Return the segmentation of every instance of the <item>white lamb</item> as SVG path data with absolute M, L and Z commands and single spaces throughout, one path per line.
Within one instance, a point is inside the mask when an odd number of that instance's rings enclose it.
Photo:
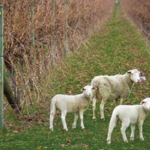
M 134 136 L 135 124 L 139 123 L 138 124 L 139 128 L 139 135 L 141 140 L 144 140 L 142 131 L 142 127 L 145 119 L 147 117 L 148 113 L 150 110 L 150 98 L 147 98 L 140 102 L 141 105 L 120 105 L 115 108 L 112 114 L 111 120 L 110 121 L 108 134 L 107 139 L 107 143 L 110 144 L 111 142 L 111 135 L 113 130 L 116 125 L 117 121 L 117 118 L 121 120 L 122 124 L 121 131 L 123 138 L 124 142 L 128 142 L 125 131 L 126 131 L 126 129 L 131 123 L 131 133 L 130 140 L 134 140 Z
M 143 77 L 139 76 L 142 74 L 136 69 L 132 69 L 134 70 L 129 70 L 128 72 L 123 75 L 119 75 L 109 76 L 106 75 L 102 76 L 97 76 L 92 79 L 91 85 L 96 87 L 98 88 L 95 95 L 93 95 L 93 119 L 96 119 L 95 115 L 96 103 L 96 99 L 100 99 L 102 100 L 100 105 L 100 109 L 101 119 L 104 119 L 104 106 L 107 100 L 114 100 L 116 105 L 117 105 L 118 98 L 119 100 L 120 98 L 120 103 L 121 105 L 123 101 L 125 98 L 126 100 L 129 95 L 132 87 L 134 83 L 137 83 L 142 81 L 146 79 L 145 78 L 143 75 Z
M 69 113 L 74 113 L 75 115 L 74 120 L 74 124 L 73 122 L 72 128 L 76 128 L 76 124 L 78 117 L 78 113 L 80 114 L 81 124 L 81 128 L 83 129 L 85 128 L 83 122 L 83 115 L 84 111 L 88 108 L 89 104 L 92 99 L 92 97 L 94 89 L 97 89 L 93 86 L 91 86 L 87 85 L 81 89 L 83 92 L 82 94 L 74 95 L 65 95 L 59 94 L 53 97 L 51 101 L 50 119 L 50 129 L 53 130 L 53 121 L 56 110 L 57 109 L 59 109 L 61 112 L 61 117 L 63 125 L 63 129 L 67 131 L 68 131 L 68 129 L 66 123 L 66 114 Z

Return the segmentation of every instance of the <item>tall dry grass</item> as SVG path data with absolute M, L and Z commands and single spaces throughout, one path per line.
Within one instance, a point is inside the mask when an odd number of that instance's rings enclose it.
M 26 104 L 33 104 L 33 99 L 38 101 L 46 96 L 43 92 L 40 91 L 40 85 L 44 79 L 43 76 L 51 73 L 50 71 L 54 64 L 61 60 L 65 53 L 76 50 L 92 33 L 94 31 L 98 30 L 103 21 L 109 16 L 113 8 L 114 0 L 31 0 L 3 0 L 0 4 L 2 4 L 4 8 L 4 53 L 5 63 L 8 70 L 9 70 L 12 86 L 14 90 L 16 97 L 20 102 L 22 106 Z M 34 8 L 34 14 L 33 19 L 31 16 L 31 4 Z M 34 33 L 35 42 L 34 44 L 31 38 L 32 33 Z
M 148 0 L 121 0 L 122 7 L 123 7 L 126 13 L 140 28 L 149 36 L 150 36 L 150 1 Z

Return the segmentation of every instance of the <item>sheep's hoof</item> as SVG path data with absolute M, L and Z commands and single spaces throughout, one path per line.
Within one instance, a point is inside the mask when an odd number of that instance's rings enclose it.
M 105 120 L 105 118 L 101 118 L 101 120 Z
M 125 143 L 128 143 L 128 140 L 124 140 Z
M 107 144 L 111 144 L 111 140 L 107 140 Z
M 140 138 L 141 141 L 144 141 L 144 138 Z
M 130 137 L 130 140 L 133 141 L 134 139 L 134 137 Z
M 74 125 L 72 125 L 72 129 L 75 129 L 77 127 Z
M 48 128 L 52 131 L 53 131 L 53 128 L 51 127 Z
M 62 130 L 63 132 L 68 131 L 68 129 L 64 129 Z
M 95 121 L 96 121 L 96 117 L 91 118 Z

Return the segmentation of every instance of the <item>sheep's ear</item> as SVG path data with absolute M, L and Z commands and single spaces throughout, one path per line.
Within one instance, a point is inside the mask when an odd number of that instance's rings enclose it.
M 127 73 L 131 74 L 132 72 L 133 71 L 128 71 Z
M 141 103 L 141 105 L 147 103 L 145 101 L 141 101 L 140 105 Z
M 85 90 L 84 86 L 81 90 L 82 91 L 84 91 Z
M 144 76 L 144 73 L 142 72 L 140 72 L 140 76 Z
M 97 88 L 93 87 L 92 86 L 92 90 Z
M 95 85 L 94 87 L 93 85 L 92 90 L 94 89 L 98 89 Z

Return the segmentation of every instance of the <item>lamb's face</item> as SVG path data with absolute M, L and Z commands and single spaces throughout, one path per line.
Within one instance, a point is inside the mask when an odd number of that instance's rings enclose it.
M 145 98 L 147 99 L 142 100 L 140 104 L 143 105 L 144 108 L 148 111 L 150 111 L 150 98 Z
M 91 100 L 94 92 L 97 88 L 93 86 L 88 85 L 84 87 L 81 89 L 81 92 L 82 90 L 85 96 L 90 98 Z
M 133 82 L 138 83 L 145 80 L 147 79 L 143 76 L 142 77 L 140 71 L 136 70 L 138 69 L 132 69 L 134 70 L 129 70 L 127 73 L 129 74 L 130 78 Z

